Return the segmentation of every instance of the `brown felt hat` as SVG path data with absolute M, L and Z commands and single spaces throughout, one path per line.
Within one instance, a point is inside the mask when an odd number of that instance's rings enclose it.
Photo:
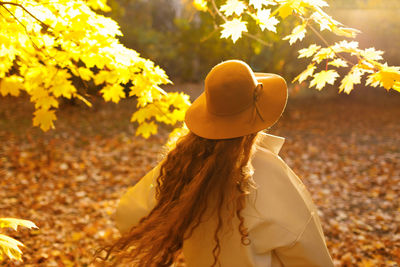
M 254 133 L 272 126 L 280 117 L 286 105 L 288 95 L 286 82 L 283 78 L 275 74 L 263 73 L 254 73 L 251 69 L 245 62 L 238 60 L 229 60 L 216 65 L 208 74 L 205 80 L 205 91 L 194 101 L 185 114 L 185 123 L 190 130 L 197 135 L 209 139 L 225 139 L 238 137 Z

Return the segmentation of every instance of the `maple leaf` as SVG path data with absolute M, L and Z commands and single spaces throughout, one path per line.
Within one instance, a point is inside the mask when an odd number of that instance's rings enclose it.
M 193 4 L 196 9 L 200 11 L 204 11 L 203 12 L 207 11 L 207 2 L 204 0 L 193 0 Z
M 383 59 L 382 56 L 384 53 L 384 52 L 379 50 L 375 50 L 375 48 L 371 47 L 360 51 L 361 56 L 368 60 L 381 60 Z
M 340 58 L 337 58 L 333 60 L 328 63 L 328 65 L 331 65 L 337 67 L 347 67 L 348 65 L 346 61 Z
M 356 35 L 360 33 L 360 31 L 356 29 L 352 28 L 346 28 L 342 27 L 332 26 L 331 28 L 332 32 L 336 34 L 336 35 L 343 36 L 350 38 L 352 38 L 356 37 Z
M 299 5 L 301 1 L 295 0 L 287 0 L 289 1 L 285 1 L 282 3 L 280 5 L 275 11 L 274 13 L 278 13 L 281 18 L 283 19 L 292 14 L 294 9 Z
M 298 80 L 299 82 L 300 83 L 307 79 L 308 77 L 313 75 L 315 68 L 316 70 L 316 65 L 315 67 L 314 63 L 312 63 L 308 65 L 306 70 L 301 73 L 296 77 L 295 78 L 292 82 L 294 82 Z
M 79 67 L 77 71 L 78 76 L 83 79 L 83 80 L 88 81 L 93 77 L 93 72 L 89 69 L 81 67 Z
M 22 252 L 19 248 L 19 246 L 23 247 L 24 245 L 19 241 L 3 234 L 0 234 L 0 242 L 1 246 L 0 255 L 0 260 L 2 260 L 4 254 L 9 258 L 15 260 L 22 261 L 21 254 L 22 256 Z
M 375 73 L 369 75 L 365 84 L 370 85 L 375 87 L 379 85 L 383 87 L 387 90 L 394 89 L 396 86 L 396 91 L 398 88 L 398 84 L 400 80 L 400 67 L 387 66 L 386 62 L 385 64 L 381 65 L 379 71 Z
M 35 126 L 39 126 L 42 130 L 46 132 L 47 131 L 51 128 L 52 129 L 54 129 L 54 126 L 53 121 L 57 119 L 56 118 L 55 111 L 41 108 L 42 109 L 38 109 L 34 112 L 33 125 Z
M 29 228 L 38 228 L 34 223 L 28 220 L 19 219 L 13 218 L 0 218 L 0 228 L 6 228 L 6 227 L 14 229 L 16 232 L 19 225 L 20 226 L 21 226 Z
M 154 116 L 158 115 L 160 112 L 160 111 L 153 103 L 148 105 L 138 110 L 134 113 L 132 114 L 130 122 L 137 122 L 140 124 L 150 119 Z
M 326 71 L 322 71 L 313 75 L 314 79 L 310 81 L 310 86 L 316 86 L 316 89 L 321 90 L 326 84 L 327 83 L 333 85 L 337 77 L 339 77 L 339 74 L 334 70 L 330 70 Z
M 136 136 L 141 135 L 145 138 L 147 139 L 150 135 L 157 133 L 157 125 L 152 121 L 150 122 L 144 122 L 141 124 L 139 126 L 136 130 Z
M 253 7 L 258 10 L 262 8 L 264 6 L 276 5 L 277 4 L 273 1 L 263 0 L 250 0 L 249 3 L 249 5 L 255 6 Z
M 75 92 L 76 92 L 76 88 L 72 85 L 71 81 L 67 80 L 66 82 L 52 86 L 51 89 L 50 89 L 55 97 L 59 97 L 62 96 L 66 98 L 70 99 Z
M 276 32 L 276 27 L 275 25 L 279 23 L 279 19 L 278 21 L 275 16 L 270 17 L 271 11 L 270 9 L 260 9 L 262 10 L 258 10 L 256 17 L 257 17 L 257 21 L 258 21 L 262 30 L 268 29 L 269 31 Z
M 363 73 L 360 69 L 356 68 L 354 68 L 343 78 L 339 87 L 339 92 L 341 92 L 343 91 L 348 94 L 353 90 L 354 86 L 354 84 L 360 84 L 361 82 L 361 77 Z
M 299 55 L 298 58 L 309 57 L 310 57 L 315 53 L 322 47 L 320 46 L 315 44 L 311 44 L 308 48 L 305 48 L 298 51 Z
M 335 25 L 339 25 L 340 23 L 324 12 L 319 8 L 317 8 L 317 11 L 313 13 L 309 18 L 313 20 L 320 25 L 320 31 L 327 30 L 331 31 L 334 26 L 335 28 Z
M 47 91 L 42 88 L 36 88 L 35 90 L 31 91 L 31 102 L 32 100 L 35 104 L 35 108 L 37 109 L 41 108 L 42 109 L 48 109 L 52 107 L 57 108 L 58 106 L 58 102 L 55 97 L 54 97 L 47 92 Z
M 325 48 L 321 48 L 314 56 L 312 60 L 318 63 L 325 59 L 330 59 L 335 57 L 335 55 L 334 51 L 331 47 L 327 47 Z
M 358 49 L 358 42 L 354 41 L 349 42 L 345 40 L 343 40 L 338 43 L 335 43 L 332 47 L 332 49 L 336 52 L 344 52 L 353 53 L 357 53 Z
M 8 77 L 7 77 L 1 80 L 0 81 L 0 92 L 2 96 L 5 96 L 9 94 L 13 96 L 19 96 L 21 88 L 22 90 L 23 88 L 23 78 L 15 75 L 12 76 Z
M 230 38 L 232 39 L 234 43 L 242 36 L 242 32 L 247 32 L 247 28 L 246 26 L 247 22 L 243 21 L 242 22 L 240 18 L 235 18 L 234 20 L 228 21 L 222 25 L 220 26 L 224 29 L 221 32 L 221 38 Z
M 377 73 L 370 74 L 367 79 L 366 84 L 366 85 L 370 85 L 374 87 L 376 87 L 380 84 L 381 76 L 380 72 L 375 72 Z
M 227 16 L 229 16 L 233 14 L 240 16 L 246 8 L 246 6 L 242 1 L 236 0 L 227 0 L 226 4 L 221 6 L 220 9 L 220 11 L 224 13 Z
M 118 103 L 121 98 L 125 98 L 124 88 L 119 84 L 112 84 L 114 85 L 109 85 L 105 87 L 100 91 L 103 95 L 104 100 L 107 101 L 113 101 L 114 103 Z
M 385 66 L 380 72 L 381 77 L 380 80 L 380 85 L 383 87 L 388 90 L 394 87 L 395 83 L 396 83 L 400 81 L 400 67 L 389 67 Z
M 289 39 L 289 41 L 290 45 L 291 45 L 297 41 L 297 40 L 301 40 L 300 41 L 305 37 L 306 29 L 306 24 L 302 24 L 297 26 L 293 29 L 291 34 L 283 38 L 283 40 L 285 40 Z

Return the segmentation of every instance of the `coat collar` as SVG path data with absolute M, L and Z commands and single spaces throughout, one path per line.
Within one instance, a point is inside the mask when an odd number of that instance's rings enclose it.
M 261 133 L 261 137 L 258 144 L 260 147 L 265 148 L 271 151 L 272 153 L 277 154 L 278 154 L 285 141 L 285 138 L 278 136 L 273 135 L 262 132 Z

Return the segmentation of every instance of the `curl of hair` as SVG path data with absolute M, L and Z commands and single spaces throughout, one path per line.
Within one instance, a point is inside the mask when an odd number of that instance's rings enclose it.
M 182 247 L 184 240 L 191 236 L 195 228 L 199 225 L 204 214 L 211 205 L 217 213 L 217 226 L 214 233 L 215 246 L 212 252 L 214 257 L 213 267 L 217 264 L 221 248 L 219 238 L 219 234 L 225 223 L 230 222 L 235 215 L 239 220 L 239 230 L 242 244 L 249 245 L 248 232 L 244 224 L 244 218 L 241 213 L 245 206 L 246 195 L 253 184 L 251 160 L 253 145 L 258 140 L 258 133 L 230 139 L 211 140 L 200 137 L 190 132 L 179 139 L 174 149 L 169 152 L 161 165 L 156 188 L 156 205 L 146 217 L 142 218 L 138 224 L 111 245 L 103 249 L 107 252 L 106 260 L 112 256 L 113 263 L 132 263 L 136 266 L 169 266 L 174 262 Z M 228 218 L 223 216 L 228 209 Z

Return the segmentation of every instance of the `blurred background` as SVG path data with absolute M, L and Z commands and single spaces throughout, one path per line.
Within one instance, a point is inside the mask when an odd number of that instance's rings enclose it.
M 216 28 L 212 15 L 202 12 L 197 12 L 194 8 L 191 0 L 113 0 L 111 3 L 113 8 L 112 17 L 118 21 L 124 34 L 121 40 L 125 45 L 138 51 L 145 57 L 154 61 L 162 67 L 175 82 L 201 82 L 210 68 L 223 60 L 234 58 L 242 59 L 247 62 L 257 71 L 274 72 L 279 73 L 289 80 L 295 77 L 305 68 L 307 60 L 297 60 L 299 46 L 307 47 L 309 43 L 321 43 L 314 37 L 312 32 L 308 33 L 304 42 L 299 42 L 290 47 L 287 41 L 279 42 L 279 38 L 288 34 L 292 28 L 293 21 L 287 20 L 278 24 L 277 34 L 270 32 L 258 30 L 254 25 L 250 25 L 250 31 L 266 42 L 268 46 L 246 37 L 239 39 L 234 45 L 231 40 L 220 39 L 220 31 Z M 359 42 L 361 48 L 374 47 L 385 52 L 384 56 L 388 61 L 388 65 L 400 65 L 400 21 L 399 16 L 400 0 L 329 0 L 329 14 L 348 27 L 356 28 L 362 32 L 355 40 Z M 329 40 L 333 39 L 329 34 L 324 36 Z
M 119 23 L 124 34 L 121 40 L 127 47 L 132 48 L 162 67 L 174 83 L 165 89 L 188 92 L 193 99 L 203 91 L 203 79 L 212 66 L 224 60 L 235 58 L 245 60 L 256 71 L 279 73 L 287 80 L 290 94 L 288 105 L 281 119 L 268 132 L 287 138 L 280 155 L 305 183 L 318 207 L 328 246 L 336 266 L 400 266 L 400 93 L 357 85 L 350 95 L 338 94 L 338 83 L 319 91 L 309 87 L 308 83 L 292 84 L 292 79 L 305 69 L 308 60 L 298 58 L 298 49 L 312 43 L 321 44 L 310 31 L 304 40 L 292 46 L 279 38 L 288 35 L 295 22 L 288 20 L 278 25 L 278 34 L 257 31 L 255 25 L 247 25 L 255 35 L 265 41 L 265 45 L 244 36 L 235 43 L 221 38 L 211 15 L 194 10 L 191 0 L 109 0 L 112 10 L 111 16 Z M 118 200 L 122 194 L 156 164 L 162 155 L 170 127 L 160 127 L 159 132 L 148 139 L 135 136 L 135 125 L 129 122 L 136 105 L 135 100 L 129 97 L 118 104 L 104 102 L 95 92 L 91 100 L 93 107 L 89 108 L 78 101 L 65 100 L 57 112 L 56 129 L 46 132 L 32 126 L 33 105 L 27 97 L 0 97 L 0 217 L 14 217 L 32 220 L 39 226 L 38 230 L 11 231 L 6 233 L 24 242 L 23 263 L 0 261 L 1 266 L 90 266 L 94 250 L 119 235 L 114 224 L 114 213 Z M 346 26 L 358 29 L 362 32 L 356 39 L 362 48 L 374 47 L 385 52 L 383 56 L 389 65 L 400 65 L 400 0 L 329 0 L 330 7 L 325 11 Z M 331 42 L 339 41 L 328 34 L 322 33 Z

